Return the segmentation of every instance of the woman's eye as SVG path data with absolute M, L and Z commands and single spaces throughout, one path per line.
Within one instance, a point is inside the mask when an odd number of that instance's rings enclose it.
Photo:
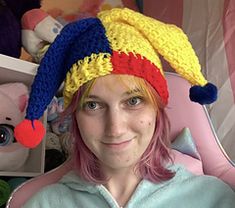
M 100 108 L 100 106 L 97 102 L 91 101 L 89 101 L 84 104 L 84 109 L 91 110 L 96 110 Z
M 142 102 L 142 98 L 138 97 L 133 97 L 128 100 L 128 105 L 133 106 L 135 106 L 141 103 Z

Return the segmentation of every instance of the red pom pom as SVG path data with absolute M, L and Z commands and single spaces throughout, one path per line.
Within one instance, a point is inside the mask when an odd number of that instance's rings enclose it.
M 42 140 L 45 135 L 46 132 L 44 127 L 42 123 L 38 120 L 30 121 L 32 120 L 25 119 L 15 127 L 14 131 L 14 135 L 17 141 L 23 145 L 24 146 L 29 148 L 33 148 L 37 146 Z

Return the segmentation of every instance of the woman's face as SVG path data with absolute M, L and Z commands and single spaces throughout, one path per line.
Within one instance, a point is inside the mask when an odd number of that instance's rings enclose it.
M 136 84 L 128 82 L 124 77 L 121 81 L 116 75 L 108 75 L 97 79 L 83 103 L 82 108 L 78 109 L 76 113 L 77 124 L 82 138 L 87 147 L 94 153 L 99 160 L 103 168 L 119 169 L 133 167 L 138 161 L 146 149 L 154 133 L 157 113 L 152 104 L 147 98 L 143 97 L 143 94 Z M 122 75 L 123 77 L 128 75 Z

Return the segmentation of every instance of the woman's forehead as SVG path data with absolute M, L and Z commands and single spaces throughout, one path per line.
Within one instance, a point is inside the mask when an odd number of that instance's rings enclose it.
M 101 77 L 97 78 L 91 89 L 89 94 L 94 93 L 104 93 L 108 91 L 119 92 L 135 92 L 140 91 L 139 87 L 140 88 L 135 80 L 135 79 L 137 79 L 130 75 L 116 75 L 110 74 L 112 75 L 108 75 Z

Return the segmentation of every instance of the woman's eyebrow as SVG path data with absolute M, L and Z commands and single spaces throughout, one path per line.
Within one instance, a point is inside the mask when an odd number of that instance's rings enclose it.
M 100 99 L 100 97 L 95 95 L 89 94 L 91 95 L 88 95 L 84 98 L 87 99 Z
M 135 89 L 131 89 L 123 93 L 123 95 L 126 95 L 137 94 L 141 93 L 141 90 L 138 88 L 133 88 Z
M 135 94 L 137 94 L 141 93 L 141 90 L 138 88 L 135 88 L 131 89 L 127 91 L 126 91 L 121 95 L 123 96 L 127 96 Z M 92 99 L 101 100 L 101 97 L 100 97 L 96 95 L 90 94 L 86 96 L 85 99 Z

